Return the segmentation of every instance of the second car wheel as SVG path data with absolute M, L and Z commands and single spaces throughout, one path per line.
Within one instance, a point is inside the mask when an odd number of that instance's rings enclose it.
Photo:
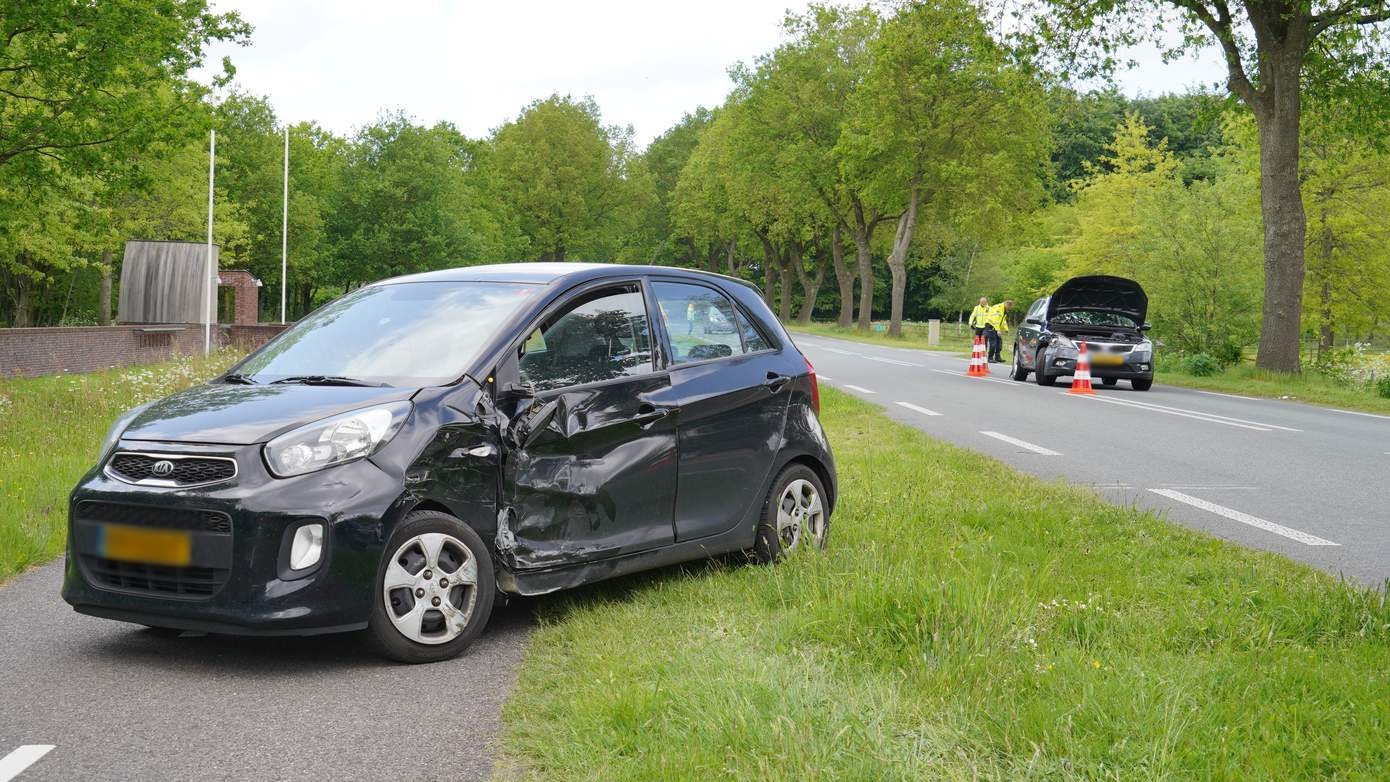
M 445 661 L 461 653 L 480 635 L 490 616 L 496 588 L 491 556 L 479 535 L 456 517 L 438 511 L 411 512 L 391 535 L 378 574 L 367 634 L 380 654 L 399 662 L 421 663 Z
M 1043 386 L 1053 386 L 1056 382 L 1057 376 L 1048 375 L 1045 370 L 1046 364 L 1046 359 L 1044 351 L 1039 351 L 1036 356 L 1035 363 L 1035 379 L 1038 385 Z
M 1118 379 L 1111 377 L 1106 377 L 1101 379 L 1102 384 L 1107 387 L 1112 387 L 1117 385 Z
M 1022 365 L 1021 356 L 1021 351 L 1016 343 L 1013 349 L 1013 368 L 1011 376 L 1014 381 L 1026 381 L 1029 371 Z
M 1135 379 L 1131 380 L 1132 389 L 1136 391 L 1149 391 L 1153 382 L 1152 378 L 1146 378 L 1144 379 Z
M 773 482 L 764 502 L 756 534 L 753 555 L 761 563 L 772 563 L 802 547 L 824 548 L 828 535 L 830 513 L 821 479 L 815 471 L 804 464 L 795 463 L 786 467 Z

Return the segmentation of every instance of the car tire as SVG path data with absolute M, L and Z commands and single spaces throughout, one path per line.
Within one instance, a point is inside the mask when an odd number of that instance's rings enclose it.
M 1057 376 L 1049 375 L 1045 372 L 1046 362 L 1043 351 L 1039 351 L 1035 359 L 1035 379 L 1037 384 L 1041 386 L 1052 386 L 1056 384 Z
M 1117 385 L 1118 379 L 1111 377 L 1101 378 L 1102 386 L 1111 387 Z
M 439 662 L 450 659 L 465 651 L 483 631 L 490 615 L 497 590 L 490 552 L 479 535 L 460 520 L 446 513 L 430 510 L 411 512 L 394 530 L 384 551 L 375 582 L 367 635 L 376 652 L 389 659 L 408 664 Z M 411 576 L 415 589 L 399 586 L 386 590 L 388 573 L 393 581 L 401 584 Z M 460 577 L 453 584 L 444 583 L 451 575 Z M 422 597 L 415 597 L 420 589 L 428 589 Z M 416 609 L 420 612 L 418 623 L 414 621 Z M 436 608 L 448 602 L 449 609 Z
M 1018 345 L 1016 344 L 1013 349 L 1013 367 L 1011 376 L 1014 381 L 1026 381 L 1028 376 L 1029 372 L 1022 364 L 1021 359 L 1021 353 Z
M 146 635 L 156 638 L 177 638 L 185 631 L 181 629 L 161 626 L 147 625 L 143 625 L 143 630 Z
M 817 548 L 824 549 L 828 537 L 830 521 L 830 510 L 826 501 L 827 496 L 819 475 L 806 464 L 793 463 L 781 471 L 771 485 L 762 505 L 752 554 L 755 560 L 764 564 L 773 563 L 810 544 Z
M 1146 378 L 1144 379 L 1135 379 L 1131 380 L 1131 386 L 1134 391 L 1149 391 L 1153 383 L 1153 378 Z

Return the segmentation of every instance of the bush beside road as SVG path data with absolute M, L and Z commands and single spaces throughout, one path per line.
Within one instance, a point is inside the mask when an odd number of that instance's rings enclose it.
M 26 568 L 57 556 L 66 544 L 67 496 L 79 479 L 94 463 L 101 440 L 113 420 L 123 411 L 152 399 L 161 397 L 218 374 L 243 354 L 230 348 L 205 357 L 185 356 L 166 363 L 82 374 L 0 380 L 0 582 Z
M 1390 361 L 1384 362 L 1388 368 L 1375 377 L 1377 382 L 1368 382 L 1354 373 L 1342 371 L 1329 375 L 1310 365 L 1298 377 L 1268 372 L 1246 363 L 1218 369 L 1214 375 L 1195 374 L 1182 362 L 1165 358 L 1160 349 L 1155 382 L 1201 390 L 1245 396 L 1287 400 L 1381 414 L 1390 415 L 1390 397 L 1379 392 L 1379 384 L 1390 370 Z M 890 347 L 970 353 L 971 336 L 956 334 L 956 325 L 943 323 L 941 345 L 927 345 L 925 324 L 906 324 L 903 338 L 893 338 L 882 332 L 865 332 L 856 328 L 842 328 L 833 324 L 813 323 L 808 325 L 791 324 L 787 327 L 794 333 L 843 339 Z M 1003 355 L 1006 362 L 1012 360 L 1012 340 L 1006 334 Z
M 1004 465 L 891 422 L 874 407 L 824 388 L 824 419 L 836 449 L 842 492 L 827 551 L 764 568 L 728 562 L 621 580 L 546 600 L 514 697 L 505 710 L 508 754 L 520 774 L 558 779 L 745 778 L 1211 777 L 1263 778 L 1377 775 L 1390 761 L 1382 727 L 1390 721 L 1390 612 L 1378 593 L 1354 587 L 1305 566 L 1189 532 L 1144 513 L 1107 504 L 1089 492 L 1022 476 Z

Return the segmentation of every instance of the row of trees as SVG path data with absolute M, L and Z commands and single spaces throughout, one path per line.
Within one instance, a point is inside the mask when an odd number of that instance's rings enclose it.
M 555 95 L 532 104 L 483 139 L 469 139 L 447 123 L 426 126 L 392 113 L 344 138 L 307 121 L 290 127 L 290 317 L 365 280 L 444 266 L 521 259 L 582 259 L 691 265 L 756 279 L 784 320 L 829 317 L 865 328 L 878 316 L 897 334 L 905 318 L 956 313 L 982 292 L 1025 300 L 1073 273 L 1108 271 L 1136 277 L 1151 290 L 1157 329 L 1185 350 L 1226 353 L 1260 339 L 1262 365 L 1296 370 L 1300 319 L 1326 343 L 1376 333 L 1384 307 L 1370 291 L 1390 280 L 1377 216 L 1387 200 L 1380 106 L 1364 90 L 1384 73 L 1373 25 L 1387 15 L 1383 2 L 1352 0 L 1320 8 L 1283 0 L 1271 6 L 1062 2 L 1022 5 L 1009 37 L 999 33 L 999 17 L 966 0 L 938 0 L 888 7 L 815 6 L 786 18 L 783 46 L 730 70 L 736 86 L 721 107 L 697 109 L 640 151 L 630 129 L 606 125 L 594 101 Z M 210 86 L 188 78 L 210 41 L 246 41 L 251 31 L 235 14 L 211 14 L 203 0 L 82 5 L 36 0 L 0 16 L 0 317 L 18 325 L 106 319 L 111 275 L 125 238 L 201 239 L 205 229 L 206 131 L 218 130 L 218 237 L 224 266 L 250 269 L 273 291 L 279 286 L 281 125 L 265 98 L 226 91 L 234 72 L 228 62 Z M 1232 101 L 1212 93 L 1130 100 L 1111 92 L 1075 93 L 1050 63 L 1105 67 L 1116 48 L 1155 30 L 1183 29 L 1187 46 L 1214 41 L 1226 56 Z M 1287 179 L 1290 163 L 1298 174 L 1291 203 Z

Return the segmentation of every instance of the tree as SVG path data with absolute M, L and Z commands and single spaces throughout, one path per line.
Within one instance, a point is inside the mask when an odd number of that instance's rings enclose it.
M 1306 216 L 1300 188 L 1301 121 L 1305 87 L 1335 92 L 1354 85 L 1369 72 L 1384 76 L 1386 51 L 1376 25 L 1390 19 L 1390 6 L 1383 0 L 1243 0 L 1239 4 L 1216 0 L 1047 0 L 1046 9 L 1035 16 L 1041 36 L 1075 58 L 1085 50 L 1101 53 L 1100 65 L 1113 66 L 1113 53 L 1163 29 L 1153 17 L 1166 11 L 1176 15 L 1185 38 L 1185 48 L 1216 43 L 1224 57 L 1226 88 L 1253 113 L 1258 133 L 1265 276 L 1263 313 L 1257 364 L 1268 370 L 1293 373 L 1300 371 L 1299 344 L 1305 265 Z M 1373 88 L 1363 93 L 1363 103 L 1386 103 L 1383 80 L 1367 79 Z
M 533 253 L 543 260 L 562 261 L 576 254 L 598 260 L 619 260 L 626 240 L 637 228 L 643 206 L 655 195 L 651 179 L 632 148 L 632 129 L 603 126 L 599 109 L 592 99 L 577 101 L 567 96 L 554 95 L 528 105 L 517 119 L 497 130 L 492 141 L 492 180 L 502 203 L 512 212 Z
M 1010 63 L 1007 53 L 991 39 L 974 5 L 963 0 L 941 0 L 935 3 L 906 5 L 884 25 L 872 45 L 869 69 L 852 102 L 853 113 L 838 147 L 850 178 L 865 182 L 881 214 L 896 214 L 896 228 L 888 261 L 892 279 L 889 335 L 901 336 L 908 255 L 920 220 L 928 215 L 942 235 L 946 227 L 982 218 L 984 210 L 1028 208 L 1043 171 L 1047 148 L 1042 94 L 1025 71 Z

